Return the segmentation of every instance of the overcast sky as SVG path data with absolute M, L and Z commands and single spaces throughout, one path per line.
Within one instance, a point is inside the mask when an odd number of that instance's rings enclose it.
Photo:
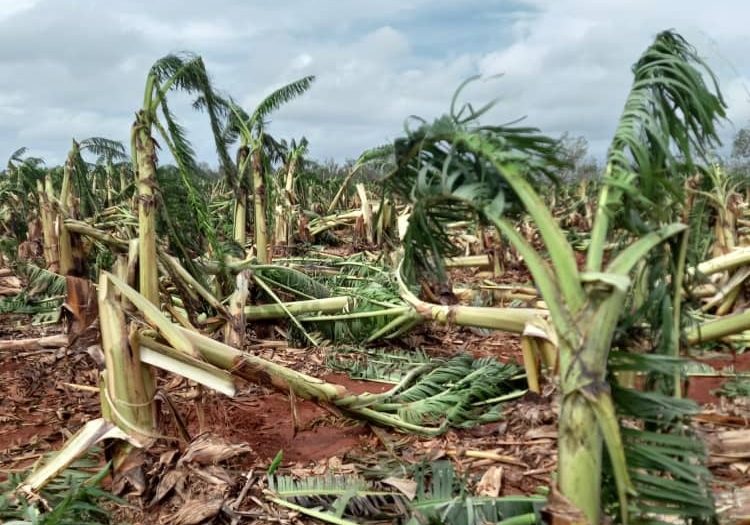
M 62 161 L 72 138 L 100 136 L 127 141 L 132 118 L 142 100 L 145 76 L 152 62 L 170 52 L 190 50 L 203 56 L 216 86 L 250 108 L 272 89 L 305 75 L 314 74 L 318 79 L 309 92 L 274 115 L 269 129 L 277 138 L 309 137 L 313 158 L 343 160 L 398 136 L 406 117 L 415 114 L 430 119 L 446 111 L 456 86 L 473 74 L 504 76 L 477 84 L 465 94 L 476 103 L 500 97 L 491 119 L 499 123 L 526 115 L 526 122 L 554 136 L 566 131 L 587 137 L 594 155 L 604 154 L 631 81 L 629 68 L 660 30 L 674 28 L 691 41 L 719 75 L 732 122 L 725 126 L 725 139 L 750 121 L 750 44 L 747 27 L 750 16 L 750 0 L 517 0 L 379 0 L 251 1 L 135 0 L 0 0 L 0 163 L 22 145 L 51 164 Z M 180 120 L 187 125 L 200 159 L 215 164 L 206 118 L 180 106 Z

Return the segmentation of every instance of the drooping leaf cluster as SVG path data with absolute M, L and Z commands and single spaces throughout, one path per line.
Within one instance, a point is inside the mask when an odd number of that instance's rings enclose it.
M 475 111 L 468 104 L 429 123 L 420 119 L 416 128 L 407 127 L 405 136 L 395 140 L 394 149 L 396 168 L 385 179 L 386 191 L 390 191 L 412 206 L 409 224 L 403 243 L 405 253 L 403 271 L 408 280 L 413 281 L 429 275 L 437 281 L 444 280 L 443 257 L 458 255 L 458 250 L 447 231 L 448 224 L 480 216 L 484 207 L 490 204 L 499 214 L 520 211 L 516 197 L 495 165 L 486 158 L 475 154 L 467 144 L 467 140 L 482 140 L 502 162 L 519 167 L 535 184 L 547 184 L 555 179 L 555 171 L 565 164 L 559 157 L 559 146 L 557 141 L 539 133 L 536 128 L 518 126 L 514 124 L 492 126 L 479 124 L 478 120 L 491 106 Z
M 707 467 L 707 452 L 704 443 L 690 424 L 690 417 L 700 412 L 698 405 L 690 399 L 682 399 L 657 391 L 647 391 L 619 386 L 612 376 L 613 396 L 619 417 L 626 423 L 621 430 L 628 469 L 635 491 L 629 499 L 631 523 L 670 523 L 672 519 L 680 518 L 695 523 L 713 523 L 716 515 L 711 485 L 711 474 Z M 684 361 L 669 356 L 654 354 L 641 354 L 621 351 L 611 353 L 609 366 L 611 373 L 635 373 L 673 378 L 678 373 Z M 620 515 L 619 504 L 614 492 L 608 488 L 614 486 L 612 474 L 607 468 L 603 481 L 605 505 L 612 516 Z
M 718 121 L 725 116 L 726 106 L 713 73 L 698 55 L 695 49 L 679 35 L 670 31 L 661 32 L 633 67 L 634 81 L 607 155 L 608 172 L 604 175 L 611 186 L 624 192 L 625 197 L 621 206 L 613 207 L 610 212 L 619 214 L 620 224 L 630 232 L 642 234 L 650 230 L 657 224 L 672 220 L 675 209 L 683 202 L 683 182 L 685 177 L 704 169 L 709 151 L 720 144 L 718 133 Z
M 195 97 L 193 106 L 206 112 L 208 116 L 220 165 L 228 178 L 232 176 L 234 168 L 229 156 L 226 143 L 221 134 L 228 112 L 227 102 L 213 87 L 202 58 L 189 53 L 167 55 L 154 63 L 148 75 L 144 96 L 144 106 L 139 114 L 134 132 L 138 126 L 154 127 L 172 155 L 186 193 L 186 201 L 196 216 L 197 230 L 219 260 L 224 260 L 223 244 L 217 236 L 212 222 L 207 203 L 196 186 L 195 180 L 200 171 L 193 146 L 188 139 L 185 128 L 178 122 L 167 101 L 167 93 L 173 89 Z M 199 281 L 201 277 L 191 258 L 181 239 L 173 232 L 173 241 L 183 264 Z M 134 134 L 132 150 L 136 152 L 136 138 Z

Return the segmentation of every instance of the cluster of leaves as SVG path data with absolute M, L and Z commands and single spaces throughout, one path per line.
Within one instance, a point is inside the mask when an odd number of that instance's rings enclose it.
M 447 461 L 437 461 L 420 465 L 415 472 L 415 480 L 417 484 L 417 494 L 411 505 L 413 514 L 406 525 L 421 525 L 426 523 L 468 525 L 487 523 L 499 523 L 527 525 L 542 524 L 541 510 L 547 500 L 542 496 L 512 496 L 496 498 L 471 496 L 466 489 L 466 483 L 458 477 L 451 463 Z
M 376 263 L 366 261 L 363 256 L 344 259 L 311 257 L 287 259 L 291 266 L 269 265 L 254 268 L 254 276 L 280 292 L 290 295 L 297 299 L 319 299 L 337 296 L 347 296 L 352 298 L 352 307 L 345 313 L 352 314 L 372 313 L 372 316 L 332 321 L 306 322 L 306 326 L 324 340 L 340 344 L 364 342 L 387 327 L 394 317 L 388 312 L 404 306 L 391 272 Z M 294 325 L 290 329 L 291 341 L 304 343 L 308 336 Z M 394 326 L 392 331 L 388 329 L 387 334 L 396 334 L 400 326 Z M 264 294 L 263 301 L 275 301 L 273 297 Z
M 269 489 L 279 497 L 293 502 L 301 507 L 322 509 L 339 518 L 346 518 L 374 520 L 399 518 L 408 513 L 408 500 L 398 492 L 373 487 L 365 480 L 356 476 L 348 475 L 311 476 L 299 479 L 288 476 L 277 475 L 268 477 Z
M 77 462 L 45 486 L 40 495 L 41 500 L 46 504 L 42 508 L 39 500 L 29 501 L 20 494 L 15 493 L 16 488 L 27 474 L 12 473 L 5 482 L 0 484 L 0 520 L 7 525 L 102 525 L 110 523 L 109 514 L 101 505 L 104 501 L 112 501 L 122 504 L 126 503 L 100 488 L 101 481 L 108 472 L 108 466 L 95 475 L 87 471 L 97 466 L 97 462 L 89 457 Z
M 746 377 L 734 377 L 723 384 L 721 388 L 716 391 L 717 395 L 733 398 L 750 397 L 750 378 Z
M 619 208 L 607 210 L 619 217 L 619 224 L 632 233 L 645 234 L 657 225 L 674 220 L 674 213 L 684 200 L 683 189 L 684 177 L 704 170 L 707 151 L 720 144 L 717 132 L 718 119 L 725 117 L 725 104 L 713 73 L 698 56 L 696 50 L 678 34 L 668 31 L 660 34 L 633 67 L 634 81 L 607 156 L 608 168 L 606 176 L 610 185 L 624 192 L 625 198 Z M 707 82 L 712 83 L 714 90 L 708 89 Z
M 475 359 L 468 354 L 460 354 L 450 358 L 430 358 L 416 351 L 412 355 L 372 350 L 344 349 L 328 356 L 328 361 L 334 368 L 347 372 L 354 377 L 366 377 L 373 380 L 397 382 L 398 386 L 387 396 L 371 407 L 375 410 L 394 413 L 402 420 L 417 425 L 434 425 L 464 428 L 499 420 L 501 416 L 500 408 L 503 397 L 519 391 L 523 379 L 522 368 L 514 364 L 501 363 L 492 358 Z
M 326 280 L 334 295 L 346 295 L 355 299 L 354 304 L 350 311 L 352 314 L 387 310 L 405 305 L 399 294 L 398 288 L 389 269 L 377 264 L 365 261 L 363 256 L 355 257 L 334 263 L 330 266 L 338 271 L 328 275 Z M 378 333 L 388 326 L 392 318 L 388 316 L 375 316 L 332 323 L 326 331 L 331 335 L 331 340 L 336 343 L 359 342 L 367 340 L 374 334 Z M 398 327 L 394 327 L 393 334 Z
M 339 165 L 334 160 L 323 163 L 310 161 L 304 165 L 299 178 L 299 184 L 301 191 L 299 195 L 303 209 L 317 217 L 325 213 L 327 203 L 331 203 L 339 190 L 348 173 L 353 167 L 353 163 L 349 162 L 343 165 Z M 347 190 L 347 197 L 353 196 L 355 192 L 354 185 L 350 184 Z
M 193 211 L 193 207 L 184 205 L 189 201 L 189 188 L 183 181 L 186 176 L 190 182 L 190 186 L 201 201 L 201 206 L 205 208 L 207 204 L 202 195 L 206 194 L 201 187 L 207 185 L 207 181 L 201 179 L 199 174 L 191 173 L 184 176 L 180 174 L 179 169 L 171 165 L 160 166 L 157 172 L 157 180 L 161 198 L 157 231 L 161 237 L 170 239 L 170 243 L 176 246 L 182 246 L 188 253 L 194 257 L 205 250 L 204 239 L 194 233 L 202 231 L 199 216 Z
M 14 238 L 17 244 L 25 241 L 28 229 L 28 221 L 33 211 L 39 209 L 39 202 L 37 192 L 37 182 L 42 181 L 47 171 L 42 158 L 26 156 L 27 148 L 20 148 L 13 153 L 9 159 L 0 182 L 0 222 L 8 234 Z
M 326 367 L 345 372 L 355 379 L 381 381 L 379 382 L 399 383 L 408 373 L 421 366 L 431 364 L 431 359 L 422 349 L 410 349 L 401 351 L 391 348 L 353 348 L 342 346 L 331 350 L 326 355 Z
M 425 278 L 437 282 L 445 281 L 443 258 L 458 255 L 458 249 L 447 232 L 446 226 L 452 222 L 462 221 L 475 217 L 482 219 L 485 207 L 489 205 L 500 215 L 521 211 L 517 198 L 500 171 L 486 156 L 475 154 L 466 142 L 480 140 L 490 145 L 504 163 L 513 164 L 524 171 L 532 183 L 541 183 L 544 179 L 556 181 L 555 172 L 566 165 L 559 155 L 560 149 L 557 141 L 540 134 L 536 128 L 515 126 L 515 124 L 492 126 L 479 124 L 478 119 L 492 107 L 492 102 L 476 111 L 469 103 L 456 110 L 456 101 L 462 88 L 458 88 L 449 113 L 429 123 L 419 119 L 416 129 L 406 128 L 406 136 L 395 141 L 394 148 L 396 167 L 385 179 L 385 188 L 412 205 L 409 227 L 403 240 L 405 252 L 403 270 L 404 275 L 410 283 Z
M 522 370 L 517 365 L 501 363 L 491 358 L 475 359 L 467 355 L 458 355 L 446 361 L 437 360 L 432 363 L 432 370 L 418 376 L 414 384 L 387 400 L 388 407 L 395 408 L 398 414 L 403 420 L 417 424 L 434 423 L 446 423 L 454 427 L 470 427 L 478 424 L 496 421 L 501 418 L 500 403 L 491 404 L 492 400 L 519 389 L 518 385 L 514 380 Z
M 640 523 L 668 523 L 671 517 L 687 518 L 696 523 L 710 523 L 716 517 L 711 485 L 711 475 L 707 467 L 707 453 L 703 442 L 690 425 L 690 417 L 699 412 L 698 404 L 688 399 L 682 399 L 657 391 L 646 391 L 618 386 L 614 373 L 642 373 L 672 378 L 684 363 L 681 359 L 657 354 L 640 354 L 632 352 L 612 352 L 610 359 L 611 384 L 615 385 L 613 389 L 613 397 L 618 415 L 624 423 L 621 429 L 627 466 L 635 491 L 629 500 L 631 520 Z M 616 516 L 620 511 L 613 489 L 613 474 L 606 469 L 603 484 L 608 510 Z
M 17 274 L 24 279 L 26 283 L 24 290 L 18 295 L 0 298 L 0 313 L 34 314 L 53 311 L 61 306 L 66 292 L 66 279 L 58 274 L 54 273 L 30 263 L 16 265 Z
M 401 493 L 378 482 L 373 486 L 357 476 L 316 476 L 297 479 L 287 476 L 268 476 L 269 488 L 277 497 L 294 503 L 301 512 L 314 509 L 318 518 L 334 523 L 350 524 L 349 519 L 357 519 L 358 523 L 388 519 L 409 525 L 440 524 L 463 525 L 478 525 L 486 523 L 512 523 L 520 525 L 542 524 L 541 511 L 546 499 L 539 496 L 515 496 L 494 498 L 471 495 L 467 489 L 467 481 L 458 476 L 449 460 L 416 464 L 410 471 L 416 485 L 415 497 L 410 501 Z

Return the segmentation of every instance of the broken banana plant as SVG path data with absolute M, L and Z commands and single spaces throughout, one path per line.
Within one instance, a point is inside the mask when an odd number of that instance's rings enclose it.
M 412 130 L 396 141 L 397 168 L 386 178 L 387 187 L 413 206 L 405 236 L 404 278 L 416 285 L 421 278 L 443 283 L 446 275 L 442 257 L 457 255 L 457 250 L 446 230 L 447 223 L 479 217 L 493 225 L 523 259 L 547 307 L 557 340 L 561 399 L 559 423 L 557 484 L 561 493 L 582 512 L 579 522 L 599 524 L 602 513 L 602 477 L 605 447 L 613 475 L 621 521 L 626 523 L 633 505 L 655 496 L 642 484 L 637 485 L 647 493 L 637 495 L 623 447 L 623 441 L 608 378 L 608 361 L 612 340 L 631 291 L 631 273 L 651 251 L 686 228 L 681 223 L 669 224 L 676 218 L 680 199 L 680 178 L 702 168 L 697 163 L 718 140 L 716 123 L 725 115 L 725 106 L 720 94 L 709 87 L 702 76 L 714 77 L 687 42 L 674 32 L 661 32 L 633 68 L 635 78 L 608 154 L 584 270 L 579 268 L 572 245 L 535 188 L 560 165 L 556 142 L 530 128 L 480 126 L 475 120 L 492 106 L 476 110 L 470 105 L 457 106 L 455 94 L 450 114 Z M 532 220 L 543 246 L 540 250 L 515 228 L 507 213 L 520 207 Z M 629 242 L 604 263 L 606 244 L 615 227 L 624 227 Z M 687 164 L 675 158 L 675 148 Z M 712 512 L 702 507 L 696 514 Z
M 103 420 L 87 424 L 54 459 L 31 476 L 22 488 L 34 492 L 100 439 L 115 437 L 123 440 L 122 453 L 115 458 L 116 469 L 130 446 L 146 446 L 154 440 L 165 437 L 159 434 L 153 402 L 155 388 L 151 366 L 180 375 L 228 396 L 235 395 L 234 376 L 298 397 L 331 406 L 351 416 L 406 432 L 428 435 L 438 435 L 451 426 L 467 426 L 500 418 L 500 411 L 487 409 L 488 404 L 497 405 L 503 401 L 517 375 L 517 368 L 490 360 L 474 360 L 468 356 L 461 356 L 447 362 L 436 362 L 427 367 L 419 365 L 385 393 L 355 395 L 341 385 L 324 381 L 252 355 L 173 323 L 149 300 L 115 275 L 102 271 L 98 289 L 100 324 L 105 362 L 100 391 Z M 148 330 L 126 323 L 123 304 L 125 299 L 152 329 Z
M 202 59 L 197 56 L 187 55 L 167 55 L 154 63 L 147 76 L 144 91 L 143 105 L 137 113 L 131 129 L 131 161 L 137 184 L 139 256 L 139 290 L 153 304 L 159 304 L 159 291 L 156 228 L 156 220 L 158 196 L 157 191 L 157 143 L 153 132 L 158 133 L 175 160 L 181 177 L 187 188 L 190 204 L 194 204 L 193 188 L 187 181 L 196 164 L 192 147 L 185 136 L 183 128 L 177 123 L 167 104 L 167 94 L 174 89 L 197 95 L 201 107 L 207 111 L 212 127 L 217 128 L 217 101 Z M 214 136 L 222 165 L 227 165 L 225 145 L 221 138 Z M 200 214 L 200 207 L 195 205 L 195 212 Z
M 284 104 L 305 93 L 312 86 L 315 76 L 307 76 L 279 88 L 268 95 L 249 114 L 232 102 L 227 103 L 229 118 L 224 135 L 232 140 L 239 138 L 240 142 L 237 157 L 236 181 L 232 181 L 235 189 L 235 206 L 234 231 L 235 239 L 240 245 L 244 245 L 245 222 L 247 215 L 247 188 L 252 188 L 253 200 L 254 237 L 257 261 L 262 264 L 268 263 L 270 259 L 267 183 L 269 164 L 269 156 L 275 153 L 276 146 L 273 140 L 265 131 L 265 119 Z

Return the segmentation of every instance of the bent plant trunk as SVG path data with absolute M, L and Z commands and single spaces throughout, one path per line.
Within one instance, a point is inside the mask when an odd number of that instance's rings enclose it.
M 233 226 L 234 238 L 235 242 L 244 247 L 246 239 L 247 205 L 247 199 L 248 195 L 247 188 L 247 159 L 249 150 L 247 146 L 242 146 L 238 151 L 237 157 L 238 175 L 238 179 L 236 183 L 235 192 L 234 221 Z
M 252 168 L 254 216 L 255 232 L 255 242 L 257 255 L 257 259 L 260 264 L 268 264 L 270 261 L 268 250 L 268 228 L 266 214 L 266 190 L 264 180 L 265 179 L 262 155 L 259 145 L 252 153 Z
M 123 192 L 125 191 L 128 186 L 127 179 L 127 170 L 125 166 L 120 166 L 118 171 L 119 179 L 119 192 L 124 196 Z
M 296 208 L 297 198 L 294 189 L 294 181 L 297 165 L 297 160 L 293 159 L 289 164 L 285 176 L 285 182 L 283 194 L 283 206 L 277 206 L 277 210 L 278 214 L 276 218 L 274 238 L 276 247 L 280 247 L 287 253 L 291 250 L 293 243 L 293 233 L 297 227 L 297 219 L 298 211 Z
M 327 210 L 327 214 L 333 214 L 335 209 L 345 192 L 350 182 L 358 171 L 362 164 L 354 164 L 356 165 L 352 168 L 343 181 L 339 189 L 333 199 L 330 203 Z
M 71 150 L 66 160 L 63 173 L 63 178 L 59 202 L 60 209 L 59 226 L 59 269 L 61 275 L 67 275 L 74 267 L 72 244 L 70 234 L 64 223 L 65 218 L 67 218 L 70 208 L 72 176 L 75 158 L 74 154 L 78 145 L 74 142 Z
M 42 210 L 41 215 L 43 228 L 45 261 L 49 270 L 56 273 L 59 271 L 59 244 L 55 228 L 55 213 L 52 205 L 53 191 L 50 176 L 46 175 L 43 184 L 39 182 L 38 191 Z
M 550 257 L 549 264 L 535 249 L 507 220 L 496 215 L 490 207 L 485 210 L 500 234 L 504 235 L 523 257 L 548 308 L 559 346 L 559 366 L 562 397 L 558 434 L 558 486 L 562 494 L 583 513 L 582 519 L 589 524 L 599 523 L 601 515 L 601 491 L 602 445 L 606 444 L 614 474 L 618 498 L 622 509 L 627 509 L 627 498 L 632 486 L 629 476 L 617 419 L 606 376 L 610 345 L 631 284 L 630 273 L 649 251 L 668 238 L 684 230 L 686 226 L 679 224 L 668 225 L 641 238 L 626 248 L 602 270 L 600 253 L 607 235 L 601 235 L 600 241 L 590 246 L 589 261 L 596 260 L 589 272 L 577 270 L 572 249 L 551 214 L 525 180 L 517 172 L 505 169 L 506 179 L 517 193 L 536 222 Z
M 245 341 L 246 326 L 245 305 L 248 295 L 248 286 L 250 278 L 250 272 L 247 270 L 243 270 L 236 275 L 236 287 L 234 292 L 230 298 L 228 310 L 230 314 L 224 329 L 224 333 L 225 343 L 229 346 L 242 349 Z
M 158 304 L 159 298 L 156 240 L 156 223 L 155 219 L 156 201 L 154 190 L 156 186 L 156 158 L 155 142 L 150 132 L 150 126 L 144 120 L 144 112 L 141 110 L 133 126 L 137 175 L 139 240 L 139 292 L 153 304 Z

